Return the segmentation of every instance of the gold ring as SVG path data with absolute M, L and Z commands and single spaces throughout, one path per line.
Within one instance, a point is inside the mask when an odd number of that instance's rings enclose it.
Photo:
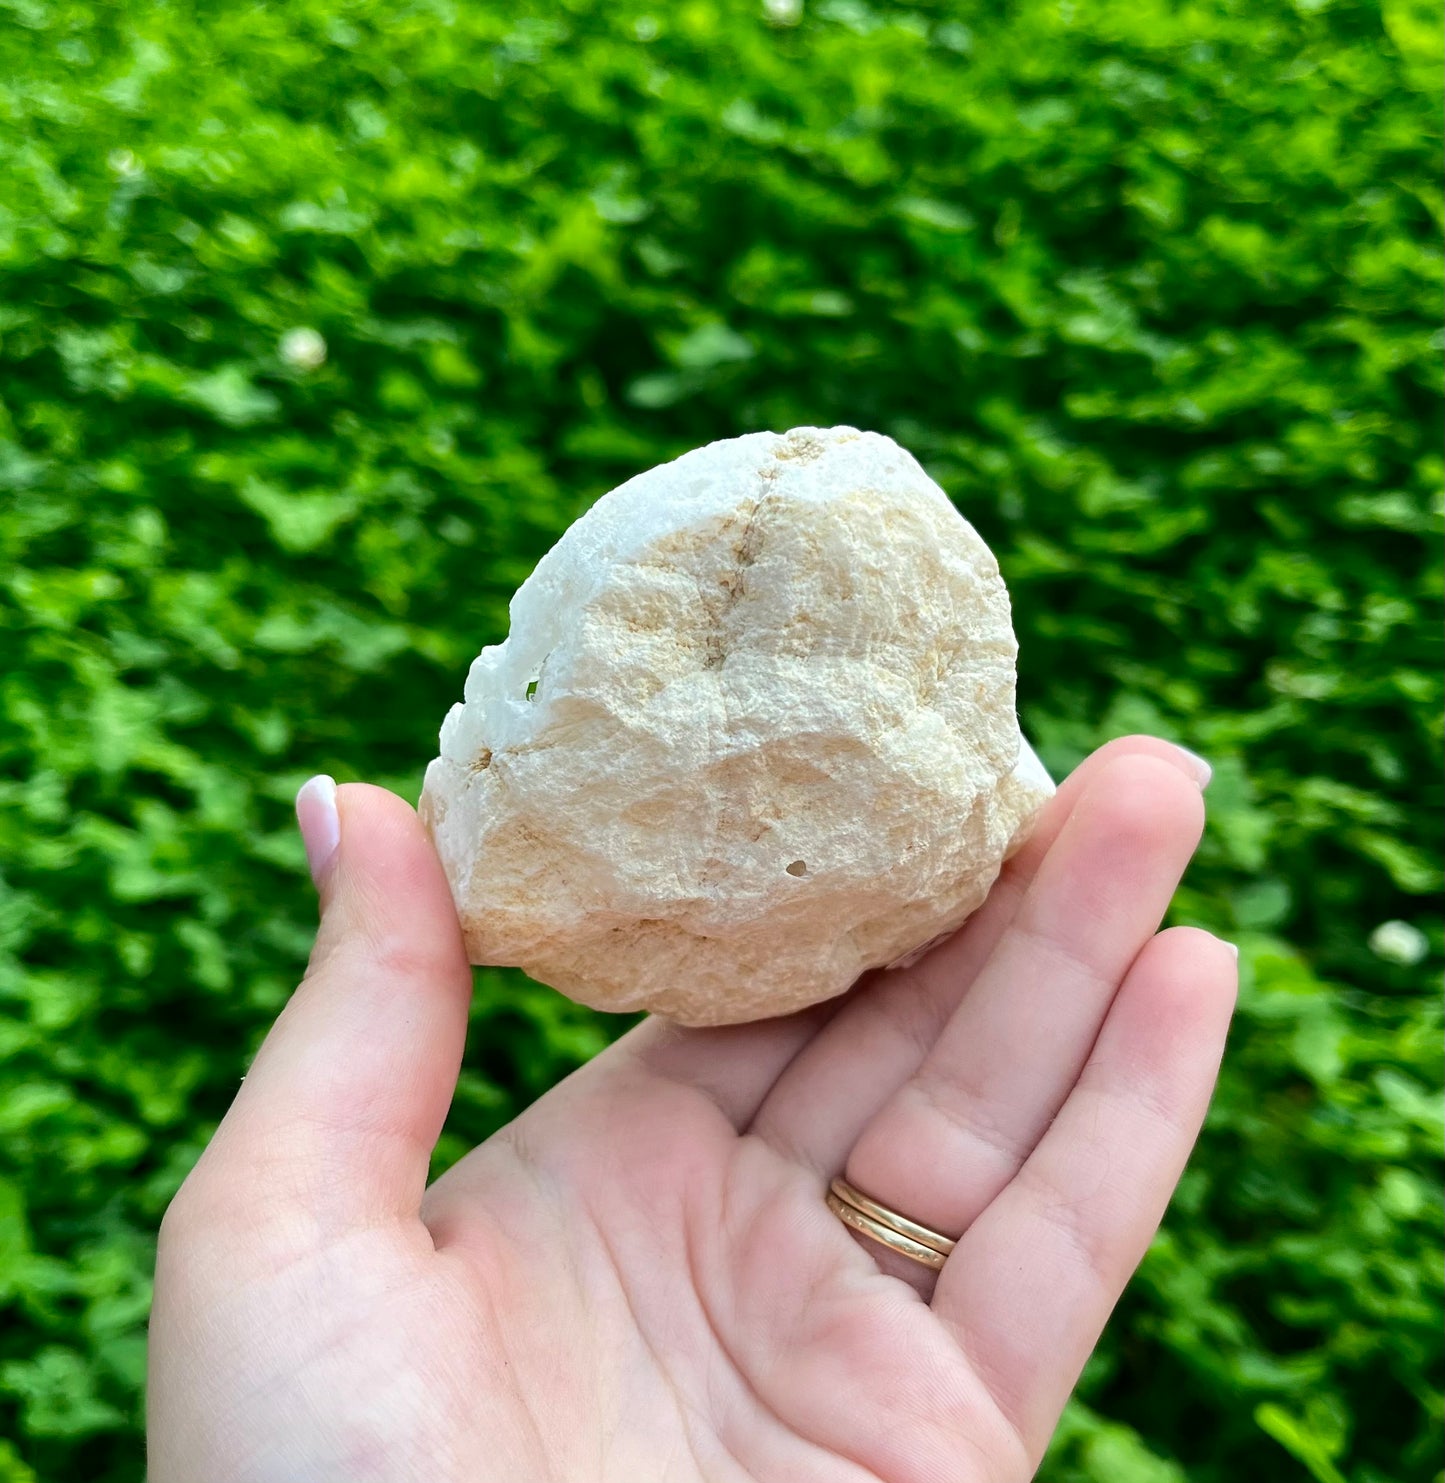
M 834 1178 L 825 1200 L 829 1208 L 852 1229 L 896 1252 L 934 1270 L 940 1269 L 957 1244 L 954 1240 L 906 1218 L 873 1200 L 841 1178 Z
M 955 1240 L 907 1218 L 872 1199 L 842 1178 L 832 1179 L 830 1188 L 841 1200 L 890 1229 L 945 1256 L 952 1252 L 956 1244 Z

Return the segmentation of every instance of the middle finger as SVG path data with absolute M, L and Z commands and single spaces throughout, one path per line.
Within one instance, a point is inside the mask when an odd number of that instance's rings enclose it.
M 1065 1101 L 1085 1064 L 1120 983 L 1157 929 L 1203 830 L 1203 800 L 1179 773 L 1150 758 L 1132 758 L 1100 770 L 1061 833 L 1013 921 L 928 1057 L 867 1125 L 846 1160 L 847 1179 L 884 1205 L 949 1236 L 965 1230 L 1012 1179 Z

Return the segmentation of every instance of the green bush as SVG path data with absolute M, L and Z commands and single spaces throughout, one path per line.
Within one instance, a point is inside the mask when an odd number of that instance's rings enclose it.
M 74 0 L 0 0 L 0 1436 L 0 1482 L 135 1479 L 153 1230 L 303 964 L 314 917 L 290 800 L 312 770 L 415 791 L 471 655 L 505 632 L 507 596 L 568 522 L 621 477 L 700 442 L 762 427 L 845 422 L 890 432 L 920 456 L 998 552 L 1016 604 L 1024 724 L 1058 772 L 1110 735 L 1140 727 L 1185 741 L 1216 763 L 1208 838 L 1175 911 L 1243 942 L 1243 1005 L 1210 1126 L 1164 1231 L 1087 1373 L 1044 1474 L 1063 1483 L 1239 1483 L 1241 1479 L 1417 1483 L 1440 1477 L 1440 1013 L 1420 955 L 1438 963 L 1440 750 L 1438 14 L 1424 0 L 919 0 L 918 4 L 704 0 L 308 0 L 110 5 Z M 480 972 L 474 1040 L 439 1163 L 484 1136 L 616 1030 L 517 975 Z

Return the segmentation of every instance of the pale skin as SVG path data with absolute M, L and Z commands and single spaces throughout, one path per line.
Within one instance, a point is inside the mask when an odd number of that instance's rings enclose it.
M 310 967 L 162 1225 L 150 1346 L 150 1483 L 1023 1483 L 1033 1475 L 1080 1370 L 1159 1223 L 1207 1109 L 1235 996 L 1234 951 L 1199 929 L 1157 929 L 1202 831 L 1204 767 L 1166 742 L 1134 736 L 1104 746 L 1066 781 L 980 911 L 951 939 L 910 969 L 866 977 L 846 998 L 794 1017 L 714 1031 L 647 1020 L 427 1187 L 428 1163 L 459 1074 L 471 978 L 448 888 L 425 832 L 405 801 L 364 784 L 338 790 L 339 846 L 317 864 L 323 916 Z M 849 1232 L 823 1203 L 829 1177 L 839 1173 L 883 1203 L 960 1240 L 938 1277 Z

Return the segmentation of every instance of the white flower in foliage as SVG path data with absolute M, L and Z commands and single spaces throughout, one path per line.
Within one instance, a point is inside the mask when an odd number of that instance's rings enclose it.
M 327 345 L 322 335 L 311 327 L 298 327 L 287 331 L 281 338 L 279 352 L 283 361 L 294 369 L 305 372 L 313 371 L 323 364 L 327 356 Z
M 1376 955 L 1388 961 L 1405 966 L 1412 966 L 1421 962 L 1428 952 L 1428 940 L 1423 932 L 1411 924 L 1401 920 L 1390 920 L 1379 925 L 1369 937 L 1369 946 Z
M 765 19 L 772 24 L 782 26 L 794 26 L 801 22 L 803 11 L 803 0 L 763 0 L 762 8 Z

